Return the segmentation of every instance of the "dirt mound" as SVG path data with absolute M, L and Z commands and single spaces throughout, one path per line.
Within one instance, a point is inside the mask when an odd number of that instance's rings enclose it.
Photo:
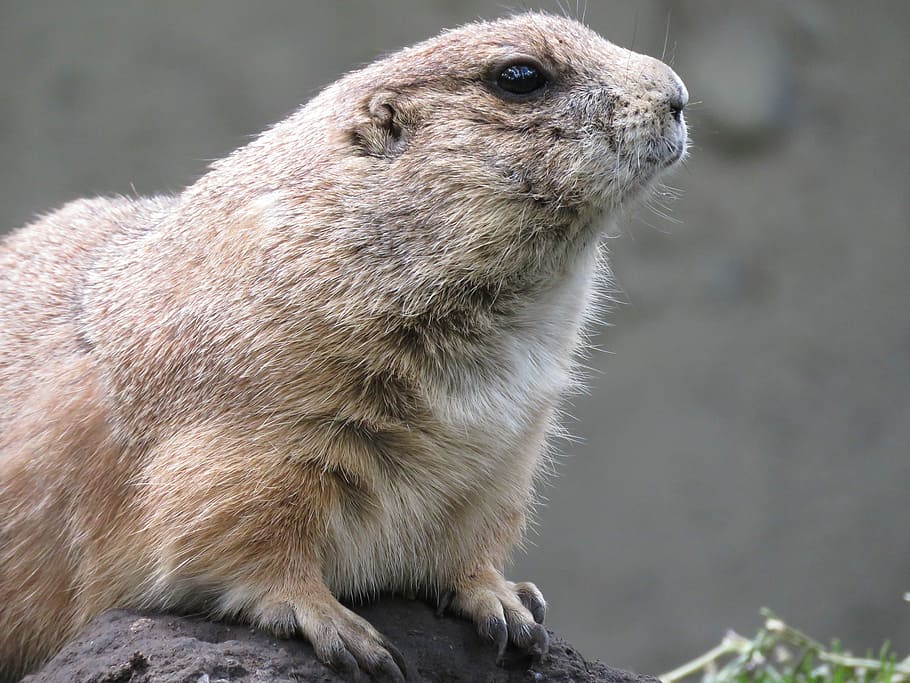
M 116 610 L 100 615 L 41 671 L 25 678 L 23 683 L 286 683 L 305 681 L 335 682 L 345 680 L 315 660 L 311 646 L 300 640 L 279 640 L 245 625 L 218 623 L 175 616 Z M 494 646 L 481 640 L 470 623 L 456 618 L 437 619 L 432 609 L 423 603 L 385 597 L 376 604 L 355 609 L 398 646 L 408 663 L 408 681 L 460 682 L 575 681 L 619 683 L 657 683 L 656 679 L 620 671 L 596 662 L 587 662 L 571 645 L 551 634 L 551 652 L 541 663 L 511 652 L 504 666 L 496 667 Z

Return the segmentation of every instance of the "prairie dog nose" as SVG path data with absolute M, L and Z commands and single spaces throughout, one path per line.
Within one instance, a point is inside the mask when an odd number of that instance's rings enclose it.
M 689 95 L 686 87 L 682 80 L 670 66 L 653 57 L 631 53 L 631 58 L 638 61 L 640 68 L 631 72 L 622 80 L 622 87 L 631 100 L 639 99 L 649 102 L 654 112 L 666 115 L 668 111 L 674 120 L 680 121 L 684 110 L 689 100 Z
M 688 102 L 689 97 L 686 87 L 678 76 L 675 79 L 677 88 L 670 95 L 668 99 L 668 105 L 672 113 L 674 119 L 680 120 L 681 115 Z

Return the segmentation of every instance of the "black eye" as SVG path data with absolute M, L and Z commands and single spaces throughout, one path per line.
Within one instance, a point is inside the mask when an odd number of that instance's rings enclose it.
M 496 78 L 496 83 L 503 91 L 517 95 L 525 95 L 533 92 L 543 87 L 546 83 L 546 79 L 539 69 L 533 65 L 525 63 L 516 63 L 504 67 Z

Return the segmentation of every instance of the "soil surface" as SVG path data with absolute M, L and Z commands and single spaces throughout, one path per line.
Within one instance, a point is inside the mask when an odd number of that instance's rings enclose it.
M 242 624 L 215 623 L 198 619 L 114 609 L 97 617 L 80 636 L 61 651 L 41 672 L 26 677 L 22 683 L 288 683 L 302 681 L 336 682 L 346 680 L 314 659 L 313 649 L 301 639 L 281 640 Z M 659 683 L 654 678 L 616 670 L 597 662 L 587 662 L 571 645 L 551 633 L 551 652 L 539 663 L 514 651 L 508 655 L 504 666 L 496 666 L 494 647 L 480 638 L 469 622 L 454 618 L 436 618 L 432 609 L 424 603 L 386 598 L 372 605 L 355 609 L 398 646 L 409 666 L 408 681 L 493 683 L 527 681 L 633 683 Z

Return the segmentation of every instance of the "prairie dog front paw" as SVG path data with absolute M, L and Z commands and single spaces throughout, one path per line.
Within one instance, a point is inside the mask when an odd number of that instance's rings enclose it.
M 546 629 L 542 625 L 546 611 L 546 603 L 541 593 L 533 583 L 527 582 L 514 583 L 506 580 L 500 572 L 492 569 L 485 569 L 464 577 L 454 589 L 442 597 L 440 604 L 440 613 L 449 607 L 457 614 L 473 621 L 480 635 L 493 641 L 497 647 L 497 661 L 501 662 L 509 643 L 537 658 L 546 654 L 550 645 Z
M 343 606 L 325 589 L 316 595 L 309 594 L 304 600 L 267 599 L 261 602 L 252 612 L 252 618 L 256 624 L 280 636 L 287 636 L 298 629 L 312 646 L 318 659 L 328 666 L 353 680 L 362 680 L 361 671 L 378 680 L 386 680 L 404 683 L 407 669 L 405 661 L 399 651 L 366 620 Z

